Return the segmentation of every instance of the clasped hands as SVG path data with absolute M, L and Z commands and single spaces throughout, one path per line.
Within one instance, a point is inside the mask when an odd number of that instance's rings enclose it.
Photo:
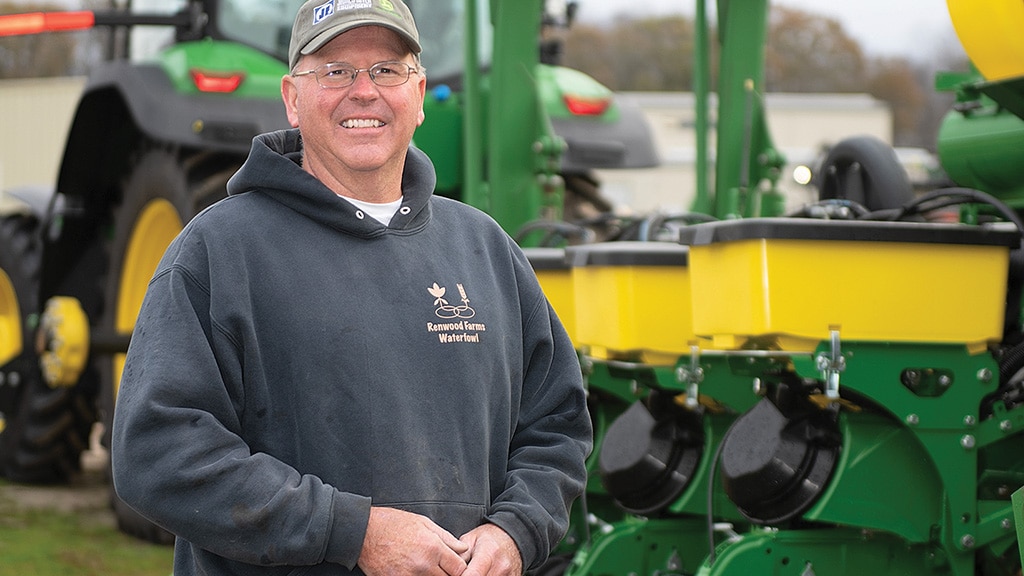
M 367 576 L 395 576 L 418 575 L 441 576 L 522 576 L 522 561 L 518 549 L 511 537 L 498 526 L 486 523 L 457 538 L 424 516 L 392 508 L 372 507 L 363 546 L 358 562 L 359 566 Z

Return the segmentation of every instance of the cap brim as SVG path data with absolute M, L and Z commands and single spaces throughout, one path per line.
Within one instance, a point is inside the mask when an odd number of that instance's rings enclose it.
M 377 20 L 359 20 L 342 23 L 326 29 L 317 35 L 306 44 L 300 51 L 301 54 L 308 55 L 316 51 L 341 34 L 356 28 L 368 26 L 379 26 L 393 31 L 399 35 L 407 45 L 415 54 L 419 54 L 422 50 L 418 41 L 401 28 L 383 23 Z

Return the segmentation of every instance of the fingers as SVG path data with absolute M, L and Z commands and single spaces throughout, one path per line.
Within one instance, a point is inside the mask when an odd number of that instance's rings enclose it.
M 469 544 L 460 540 L 446 530 L 435 524 L 430 523 L 431 530 L 440 538 L 441 542 L 448 550 L 443 551 L 438 565 L 450 576 L 461 576 L 466 567 L 469 560 L 470 550 Z
M 470 548 L 469 544 L 460 540 L 446 530 L 435 524 L 431 524 L 433 530 L 440 538 L 443 544 L 444 544 L 459 556 L 468 553 Z
M 469 545 L 461 541 L 426 517 L 417 514 L 389 508 L 373 507 L 370 512 L 370 516 L 358 564 L 367 576 L 380 576 L 386 574 L 390 576 L 462 576 L 467 566 L 467 561 L 463 556 L 469 553 Z
M 449 576 L 463 576 L 468 566 L 467 560 L 451 549 L 449 549 L 442 554 L 438 564 L 443 571 Z
M 468 566 L 461 576 L 520 576 L 522 571 L 522 560 L 517 547 L 511 537 L 500 528 L 492 524 L 485 524 L 464 535 L 461 540 L 470 546 Z

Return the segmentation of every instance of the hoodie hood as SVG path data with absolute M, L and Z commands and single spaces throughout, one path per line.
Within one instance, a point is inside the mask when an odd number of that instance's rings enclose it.
M 388 227 L 364 214 L 354 205 L 339 196 L 301 167 L 302 155 L 302 141 L 298 128 L 261 134 L 254 138 L 249 156 L 237 173 L 228 181 L 227 190 L 228 196 L 251 192 L 262 193 L 313 220 L 343 232 L 361 237 L 370 237 L 390 233 L 414 233 L 426 225 L 430 217 L 430 202 L 436 182 L 436 175 L 432 164 L 426 154 L 413 146 L 409 147 L 404 169 L 402 182 L 403 202 Z

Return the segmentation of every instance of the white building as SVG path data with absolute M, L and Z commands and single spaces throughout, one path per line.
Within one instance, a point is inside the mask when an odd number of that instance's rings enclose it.
M 694 199 L 696 184 L 695 163 L 694 98 L 691 93 L 667 92 L 629 92 L 618 94 L 623 101 L 639 106 L 650 123 L 662 163 L 659 167 L 651 169 L 599 171 L 606 195 L 623 210 L 641 214 L 686 212 Z M 812 165 L 823 149 L 846 137 L 868 134 L 888 143 L 892 142 L 892 112 L 885 103 L 865 94 L 804 94 L 770 93 L 765 98 L 766 119 L 775 146 L 786 158 L 788 163 L 779 186 L 787 195 L 787 208 L 793 208 L 814 199 L 814 190 L 796 183 L 792 177 L 793 170 L 800 165 Z M 714 137 L 708 142 L 710 161 L 714 161 Z M 713 94 L 709 105 L 713 124 L 716 102 Z
M 34 79 L 13 79 L 0 81 L 0 172 L 0 191 L 25 186 L 55 186 L 67 136 L 75 110 L 85 84 L 85 77 L 58 77 Z

